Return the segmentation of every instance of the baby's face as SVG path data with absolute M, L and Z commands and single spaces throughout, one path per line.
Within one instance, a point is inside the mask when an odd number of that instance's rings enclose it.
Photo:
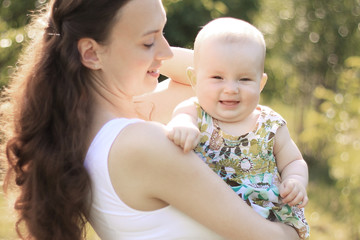
M 197 81 L 196 88 L 196 93 L 200 104 L 204 110 L 214 117 L 222 121 L 229 122 L 238 122 L 246 119 L 255 109 L 259 102 L 260 94 L 263 86 L 262 82 L 263 72 L 264 50 L 257 43 L 251 42 L 234 43 L 218 40 L 207 40 L 201 46 L 200 50 L 197 54 L 196 59 L 195 72 Z

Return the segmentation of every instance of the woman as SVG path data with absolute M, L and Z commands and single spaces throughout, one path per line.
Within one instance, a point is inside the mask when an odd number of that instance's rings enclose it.
M 101 0 L 55 0 L 50 2 L 50 10 L 46 21 L 36 20 L 34 26 L 44 24 L 38 39 L 29 47 L 10 89 L 12 104 L 16 103 L 14 135 L 7 144 L 7 155 L 10 166 L 9 173 L 15 172 L 16 182 L 22 192 L 15 205 L 20 214 L 20 222 L 24 222 L 29 232 L 29 236 L 38 239 L 82 239 L 85 222 L 88 218 L 99 236 L 104 239 L 217 239 L 220 235 L 229 239 L 265 239 L 268 233 L 279 239 L 297 239 L 296 231 L 284 225 L 266 221 L 254 212 L 219 178 L 199 159 L 193 153 L 185 154 L 167 139 L 163 125 L 138 119 L 139 115 L 133 97 L 153 90 L 156 86 L 162 61 L 170 58 L 172 53 L 162 33 L 166 20 L 164 9 L 160 0 Z

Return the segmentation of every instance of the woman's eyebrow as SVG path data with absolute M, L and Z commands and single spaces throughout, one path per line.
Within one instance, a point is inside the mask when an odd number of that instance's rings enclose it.
M 162 31 L 162 29 L 154 29 L 156 30 L 152 30 L 148 31 L 142 35 L 144 36 L 152 34 L 157 33 Z M 166 24 L 167 20 L 165 17 L 164 27 Z
M 143 36 L 145 36 L 160 32 L 160 30 L 158 29 L 156 30 L 151 30 L 143 34 Z

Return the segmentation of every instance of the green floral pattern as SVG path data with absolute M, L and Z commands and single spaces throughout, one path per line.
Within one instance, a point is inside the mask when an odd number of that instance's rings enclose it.
M 280 200 L 278 187 L 281 181 L 273 151 L 275 135 L 278 128 L 286 124 L 285 120 L 277 113 L 267 107 L 258 105 L 258 109 L 261 113 L 255 128 L 253 131 L 241 136 L 234 136 L 222 131 L 216 121 L 197 104 L 198 114 L 198 124 L 201 134 L 201 139 L 195 151 L 233 190 L 257 212 L 262 216 L 272 221 L 279 221 L 294 227 L 298 232 L 301 239 L 307 239 L 309 236 L 309 227 L 305 219 L 304 210 L 284 204 Z

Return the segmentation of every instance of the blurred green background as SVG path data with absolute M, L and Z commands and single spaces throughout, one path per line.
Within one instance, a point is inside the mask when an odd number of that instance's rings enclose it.
M 310 201 L 306 209 L 306 215 L 311 227 L 311 239 L 360 240 L 360 234 L 360 99 L 360 0 L 212 0 L 163 0 L 168 16 L 168 22 L 164 33 L 171 45 L 192 48 L 192 44 L 198 30 L 211 19 L 223 16 L 237 17 L 248 21 L 257 27 L 264 33 L 267 45 L 266 72 L 270 78 L 262 94 L 261 103 L 270 106 L 283 115 L 287 121 L 293 138 L 301 150 L 309 165 L 310 173 L 309 193 Z M 46 0 L 0 0 L 0 88 L 5 87 L 23 44 L 34 34 L 25 28 L 31 11 L 46 3 Z M 0 239 L 16 239 L 13 229 L 14 214 L 0 189 Z M 89 239 L 97 239 L 96 235 L 90 230 Z M 0 175 L 4 168 L 4 164 L 0 170 Z

